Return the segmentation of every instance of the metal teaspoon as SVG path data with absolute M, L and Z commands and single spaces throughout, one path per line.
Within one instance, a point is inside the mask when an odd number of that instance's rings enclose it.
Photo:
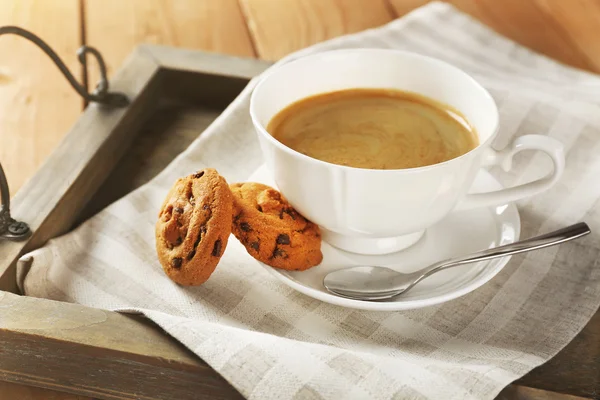
M 372 301 L 389 299 L 406 292 L 424 279 L 442 270 L 462 265 L 516 254 L 539 249 L 555 245 L 584 236 L 591 232 L 587 224 L 582 222 L 545 234 L 509 244 L 484 250 L 464 256 L 452 258 L 433 264 L 426 268 L 410 273 L 401 273 L 386 267 L 376 266 L 360 266 L 337 270 L 326 275 L 323 282 L 326 289 L 335 295 L 359 300 Z

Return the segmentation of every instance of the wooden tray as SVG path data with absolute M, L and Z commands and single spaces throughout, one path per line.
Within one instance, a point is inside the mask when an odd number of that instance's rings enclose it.
M 126 94 L 133 102 L 125 109 L 111 109 L 95 105 L 89 106 L 62 142 L 36 174 L 12 199 L 13 216 L 30 224 L 34 234 L 25 242 L 0 241 L 0 291 L 0 339 L 0 380 L 53 389 L 105 399 L 236 399 L 242 396 L 204 362 L 144 318 L 90 308 L 79 305 L 17 295 L 16 264 L 19 256 L 41 246 L 48 240 L 66 232 L 108 204 L 149 180 L 189 144 L 240 92 L 252 77 L 260 73 L 269 65 L 265 62 L 165 47 L 144 45 L 137 48 L 111 82 L 111 88 Z M 600 386 L 600 317 L 598 313 L 579 336 L 552 360 L 505 389 L 498 397 L 504 399 L 563 398 L 555 392 L 590 397 Z

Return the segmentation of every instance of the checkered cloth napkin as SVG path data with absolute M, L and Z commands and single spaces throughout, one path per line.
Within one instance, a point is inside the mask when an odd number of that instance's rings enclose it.
M 262 157 L 248 113 L 249 97 L 255 80 L 195 142 L 151 182 L 105 209 L 73 232 L 51 241 L 44 247 L 25 256 L 34 260 L 21 284 L 27 295 L 116 310 L 140 311 L 204 360 L 249 399 L 493 399 L 503 387 L 552 357 L 578 333 L 600 305 L 600 244 L 595 234 L 563 245 L 514 257 L 501 273 L 477 291 L 442 305 L 406 312 L 365 312 L 329 305 L 292 291 L 256 263 L 235 240 L 231 241 L 214 275 L 201 287 L 183 288 L 166 278 L 154 254 L 154 226 L 161 201 L 176 178 L 204 167 L 216 167 L 230 182 L 245 180 L 262 165 Z M 532 133 L 549 135 L 565 143 L 568 164 L 563 178 L 552 190 L 519 203 L 523 238 L 584 220 L 598 233 L 600 226 L 600 78 L 553 62 L 501 37 L 450 6 L 435 2 L 383 27 L 340 38 L 306 49 L 285 59 L 328 49 L 365 47 L 405 49 L 443 59 L 467 71 L 491 92 L 500 108 L 501 130 L 496 146 L 503 147 L 515 136 Z M 537 178 L 548 170 L 546 160 L 539 154 L 525 154 L 517 158 L 511 172 L 491 171 L 506 186 Z

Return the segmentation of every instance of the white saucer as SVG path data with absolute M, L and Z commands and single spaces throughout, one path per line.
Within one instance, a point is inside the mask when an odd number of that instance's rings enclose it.
M 261 263 L 268 270 L 285 284 L 306 295 L 325 302 L 340 306 L 365 310 L 393 311 L 414 309 L 443 303 L 464 295 L 480 287 L 494 277 L 509 261 L 509 257 L 461 266 L 440 272 L 424 280 L 405 294 L 388 301 L 374 302 L 355 300 L 339 297 L 328 292 L 323 285 L 323 278 L 330 272 L 344 267 L 360 265 L 382 265 L 404 272 L 412 272 L 449 257 L 465 254 L 487 248 L 510 243 L 518 240 L 520 232 L 520 218 L 516 207 L 512 203 L 498 207 L 478 209 L 453 213 L 434 226 L 428 229 L 422 239 L 410 248 L 394 254 L 371 256 L 347 253 L 323 242 L 322 249 L 324 258 L 320 265 L 305 271 L 287 271 L 273 268 Z M 477 176 L 472 192 L 483 192 L 501 189 L 501 185 L 487 171 L 481 171 Z M 264 178 L 264 171 L 257 173 L 253 180 L 270 184 Z

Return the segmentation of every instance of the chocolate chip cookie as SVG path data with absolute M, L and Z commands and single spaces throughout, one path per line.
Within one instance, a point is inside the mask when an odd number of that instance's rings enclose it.
M 238 183 L 230 185 L 233 196 L 233 219 L 232 232 L 245 247 L 249 254 L 258 260 L 274 267 L 289 270 L 305 270 L 317 265 L 322 261 L 321 244 L 321 235 L 318 226 L 308 220 L 298 213 L 278 191 L 266 185 L 258 183 Z
M 204 283 L 214 271 L 226 247 L 232 224 L 232 194 L 226 181 L 213 169 L 207 168 L 184 178 L 178 179 L 169 192 L 161 208 L 156 226 L 156 248 L 159 260 L 166 274 L 174 281 L 182 285 L 198 285 Z

